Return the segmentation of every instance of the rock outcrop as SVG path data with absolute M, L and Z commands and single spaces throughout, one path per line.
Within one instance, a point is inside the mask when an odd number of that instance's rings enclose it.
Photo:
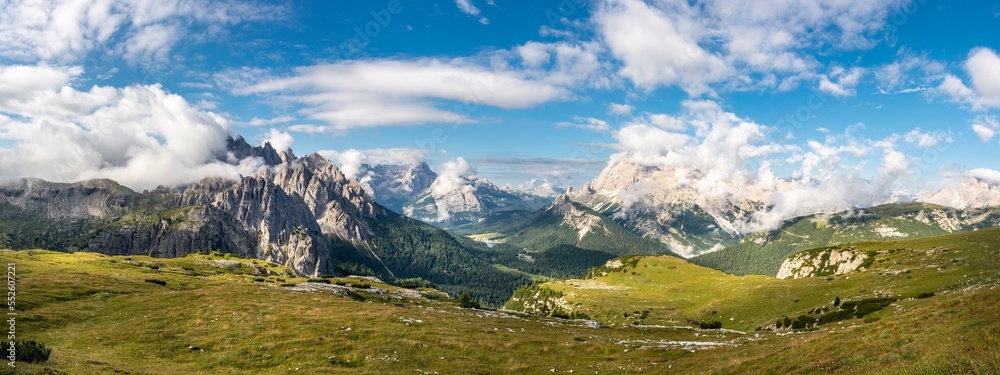
M 801 252 L 790 256 L 782 265 L 776 277 L 780 279 L 795 279 L 819 276 L 842 275 L 855 271 L 862 267 L 867 259 L 873 255 L 860 253 L 856 251 L 837 248 L 828 248 Z
M 219 250 L 287 265 L 304 275 L 312 276 L 335 273 L 330 261 L 328 238 L 334 238 L 365 249 L 372 234 L 367 220 L 375 218 L 382 210 L 357 182 L 347 179 L 340 170 L 326 159 L 315 154 L 297 158 L 290 152 L 278 153 L 268 143 L 254 148 L 239 138 L 230 140 L 226 159 L 234 163 L 249 158 L 260 158 L 266 165 L 254 176 L 245 176 L 237 180 L 210 178 L 188 186 L 156 189 L 152 192 L 137 193 L 106 179 L 65 184 L 26 179 L 0 188 L 0 218 L 35 220 L 38 228 L 68 225 L 78 233 L 60 233 L 59 238 L 76 237 L 68 241 L 42 242 L 35 245 L 55 248 L 70 243 L 69 249 L 78 248 L 118 255 L 135 254 L 175 257 L 202 250 Z

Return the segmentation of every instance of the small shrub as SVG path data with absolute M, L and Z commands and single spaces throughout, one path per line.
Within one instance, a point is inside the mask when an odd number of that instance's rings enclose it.
M 282 287 L 293 287 L 297 285 L 298 284 L 292 283 L 283 283 L 279 285 Z
M 841 302 L 841 298 L 839 296 L 835 298 L 834 302 L 834 306 L 840 306 Z
M 367 283 L 363 283 L 355 284 L 352 283 L 351 286 L 355 288 L 363 289 L 367 289 L 371 288 L 371 285 Z
M 922 299 L 929 298 L 935 296 L 935 293 L 933 292 L 922 292 L 924 293 L 920 293 L 917 297 L 918 299 Z
M 46 362 L 49 358 L 51 353 L 51 349 L 47 348 L 44 344 L 33 340 L 23 340 L 15 342 L 16 359 L 21 362 L 38 363 Z
M 321 283 L 331 284 L 329 279 L 317 278 L 310 278 L 309 277 L 308 282 Z
M 145 282 L 151 283 L 163 286 L 166 286 L 167 282 L 162 280 L 156 279 L 145 279 Z
M 188 271 L 192 271 L 196 270 L 194 268 L 189 266 L 182 267 L 182 269 Z
M 252 280 L 255 282 L 264 282 L 265 280 L 266 279 L 261 277 L 257 277 Z
M 346 282 L 342 281 L 337 281 L 333 283 L 338 286 L 345 286 L 347 285 Z
M 722 322 L 720 321 L 706 321 L 702 322 L 699 322 L 699 328 L 704 329 L 721 329 L 722 327 Z
M 480 304 L 472 300 L 468 293 L 466 292 L 459 298 L 458 303 L 460 307 L 465 308 L 480 308 Z

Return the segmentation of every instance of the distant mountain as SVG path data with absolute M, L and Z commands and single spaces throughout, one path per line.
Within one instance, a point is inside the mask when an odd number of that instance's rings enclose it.
M 610 217 L 627 229 L 645 237 L 654 238 L 669 246 L 670 250 L 682 256 L 689 257 L 738 243 L 742 235 L 735 223 L 748 217 L 765 206 L 766 198 L 775 191 L 754 190 L 754 186 L 748 186 L 732 191 L 723 192 L 714 197 L 706 196 L 691 186 L 694 182 L 679 177 L 676 170 L 640 165 L 623 158 L 611 162 L 592 182 L 585 184 L 581 190 L 570 190 L 566 193 L 570 198 Z
M 852 210 L 830 215 L 814 215 L 789 221 L 780 228 L 770 231 L 748 235 L 737 245 L 688 259 L 693 263 L 738 275 L 751 274 L 776 275 L 785 259 L 790 255 L 802 250 L 868 241 L 911 239 L 995 227 L 1000 225 L 1000 208 L 991 208 L 960 210 L 933 204 L 917 203 L 895 203 L 871 208 Z
M 937 204 L 960 209 L 994 207 L 1000 207 L 1000 181 L 979 176 L 971 175 L 965 177 L 959 185 L 942 189 L 934 193 L 924 194 L 918 198 L 919 201 Z
M 420 195 L 404 207 L 403 211 L 406 216 L 444 228 L 453 228 L 472 227 L 489 222 L 492 216 L 504 217 L 513 214 L 524 214 L 545 206 L 551 200 L 523 192 L 498 187 L 489 180 L 469 174 L 457 176 L 440 176 Z
M 425 162 L 414 165 L 372 165 L 363 164 L 362 169 L 368 179 L 367 184 L 371 187 L 374 199 L 384 206 L 398 213 L 403 213 L 405 206 L 426 191 L 438 176 Z
M 523 250 L 527 253 L 538 252 L 561 245 L 568 245 L 582 249 L 598 251 L 614 256 L 633 254 L 667 254 L 674 255 L 666 246 L 653 239 L 644 238 L 625 229 L 616 222 L 579 203 L 571 201 L 564 195 L 559 195 L 552 204 L 532 214 L 525 220 L 515 225 L 503 229 L 492 239 Z

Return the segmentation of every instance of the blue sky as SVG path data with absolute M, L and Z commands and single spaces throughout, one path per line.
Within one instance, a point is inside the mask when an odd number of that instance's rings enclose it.
M 112 176 L 138 188 L 211 175 L 242 172 L 203 163 L 206 154 L 196 149 L 219 147 L 218 130 L 242 135 L 255 144 L 268 139 L 302 154 L 320 151 L 341 163 L 425 160 L 433 167 L 462 156 L 481 176 L 518 187 L 533 179 L 578 187 L 598 174 L 613 154 L 629 153 L 650 164 L 680 166 L 698 154 L 735 152 L 741 169 L 756 173 L 762 163 L 780 177 L 821 180 L 851 173 L 873 180 L 892 173 L 892 184 L 905 191 L 927 190 L 954 172 L 981 168 L 1000 169 L 997 156 L 1000 100 L 1000 5 L 992 1 L 878 0 L 768 1 L 570 0 L 546 2 L 497 0 L 237 2 L 164 1 L 152 4 L 122 0 L 69 0 L 5 5 L 0 27 L 0 156 L 6 177 L 33 175 L 59 180 Z M 752 135 L 710 143 L 707 130 L 739 123 L 753 123 Z M 168 171 L 181 179 L 137 176 L 150 169 Z

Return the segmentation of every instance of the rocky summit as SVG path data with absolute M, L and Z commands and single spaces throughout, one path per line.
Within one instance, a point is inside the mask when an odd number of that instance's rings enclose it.
M 96 180 L 73 183 L 52 183 L 34 179 L 25 179 L 0 187 L 0 217 L 9 222 L 21 220 L 31 225 L 9 226 L 4 240 L 9 247 L 44 247 L 58 249 L 80 249 L 119 255 L 144 254 L 173 258 L 197 251 L 217 250 L 287 265 L 303 275 L 334 274 L 334 269 L 330 261 L 329 239 L 338 239 L 363 249 L 372 233 L 365 219 L 373 218 L 382 210 L 357 182 L 348 179 L 328 160 L 316 154 L 298 158 L 288 151 L 279 154 L 269 144 L 250 146 L 242 137 L 228 141 L 228 152 L 219 159 L 235 163 L 252 158 L 264 165 L 257 174 L 236 179 L 210 178 L 194 184 L 139 193 L 108 180 Z

